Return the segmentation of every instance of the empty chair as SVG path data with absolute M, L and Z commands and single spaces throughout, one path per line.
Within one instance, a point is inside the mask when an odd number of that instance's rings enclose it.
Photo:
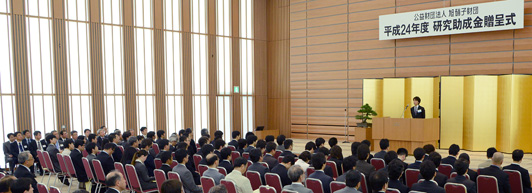
M 227 176 L 227 172 L 225 168 L 223 167 L 217 167 L 217 168 L 219 172 L 220 173 L 225 176 Z
M 418 176 L 420 172 L 418 169 L 407 169 L 405 173 L 406 183 L 406 185 L 410 188 L 412 188 L 412 185 L 416 183 L 418 180 Z
M 467 189 L 465 185 L 456 183 L 446 183 L 444 186 L 445 192 L 448 193 L 467 193 Z
M 87 177 L 90 179 L 94 179 L 94 177 L 91 167 L 87 158 L 85 157 L 82 158 L 82 164 L 83 162 L 84 169 L 87 174 Z M 116 162 L 115 164 L 115 169 L 116 167 Z M 125 177 L 125 174 L 124 175 Z
M 154 151 L 155 155 L 159 154 L 160 151 L 157 143 L 154 142 L 152 145 L 152 147 Z
M 479 175 L 477 178 L 477 192 L 480 193 L 498 193 L 498 183 L 496 178 L 492 176 L 483 175 Z
M 246 173 L 246 177 L 249 179 L 253 190 L 255 190 L 259 188 L 262 184 L 261 178 L 260 177 L 260 173 L 255 171 L 247 171 Z
M 120 162 L 115 162 L 114 165 L 116 170 L 120 172 L 124 177 L 126 179 L 127 185 L 126 189 L 129 190 L 130 190 L 131 185 L 130 184 L 129 179 L 128 179 L 123 166 Z
M 41 184 L 43 183 L 38 183 L 37 186 L 38 192 L 41 193 L 47 193 L 49 192 L 46 186 L 47 185 Z
M 56 154 L 57 158 L 57 159 L 59 163 L 61 171 L 61 175 L 62 174 L 66 176 L 64 179 L 63 177 L 63 181 L 67 180 L 67 177 L 70 178 L 70 176 L 68 174 L 64 160 L 63 156 L 59 153 Z M 60 188 L 62 188 L 63 184 L 62 183 Z
M 311 189 L 314 193 L 324 193 L 324 192 L 321 181 L 318 179 L 311 178 L 307 178 L 305 182 L 307 188 Z
M 155 169 L 154 171 L 154 175 L 158 189 L 159 190 L 161 190 L 162 185 L 166 179 L 166 175 L 164 171 L 159 169 Z
M 276 189 L 270 186 L 260 186 L 259 188 L 259 192 L 262 193 L 276 193 Z
M 306 171 L 307 175 L 308 176 L 309 176 L 316 171 L 315 170 L 313 167 L 308 167 Z
M 391 188 L 387 188 L 386 193 L 402 193 L 397 189 Z
M 266 173 L 265 176 L 266 185 L 274 187 L 277 192 L 281 192 L 282 188 L 282 183 L 279 175 L 275 173 Z
M 210 189 L 215 186 L 215 182 L 213 178 L 202 176 L 200 180 L 202 185 L 203 191 L 204 192 L 209 192 Z
M 235 183 L 233 181 L 229 180 L 222 179 L 220 183 L 226 186 L 228 193 L 237 193 L 237 191 Z
M 52 163 L 51 158 L 48 152 L 44 151 L 42 152 L 45 164 L 47 167 L 50 173 L 49 172 L 49 176 L 47 184 L 49 184 L 50 179 L 52 174 L 55 174 L 56 176 L 57 177 L 59 173 L 55 172 L 55 170 Z M 56 177 L 56 179 L 54 182 L 55 185 L 55 182 L 57 179 Z
M 160 158 L 155 158 L 154 161 L 155 167 L 156 169 L 160 169 L 162 166 L 162 162 Z
M 342 189 L 346 187 L 346 184 L 344 182 L 332 181 L 330 185 L 330 187 L 331 193 L 333 193 L 338 190 Z
M 232 162 L 233 164 L 235 160 L 239 157 L 240 157 L 240 153 L 237 151 L 232 151 L 231 154 Z
M 522 181 L 521 174 L 519 171 L 515 170 L 504 169 L 506 170 L 502 170 L 509 175 L 510 189 L 511 187 L 512 193 L 523 193 L 523 186 Z
M 203 176 L 203 174 L 208 168 L 208 166 L 201 164 L 198 166 L 198 170 L 200 174 L 200 176 Z
M 51 186 L 50 189 L 49 193 L 61 193 L 61 191 L 56 187 Z
M 379 158 L 373 158 L 370 160 L 371 164 L 372 165 L 373 165 L 377 171 L 380 169 L 385 167 L 385 161 L 383 159 Z
M 439 172 L 445 175 L 449 178 L 450 178 L 451 173 L 453 169 L 453 166 L 448 164 L 440 164 L 440 166 L 438 168 L 438 172 Z
M 94 175 L 96 180 L 95 181 L 97 184 L 96 188 L 97 192 L 100 192 L 101 188 L 106 185 L 105 182 L 105 176 L 103 168 L 100 161 L 96 159 L 93 159 L 92 161 L 93 165 L 95 174 Z
M 327 166 L 331 167 L 331 168 L 333 172 L 333 178 L 337 178 L 338 177 L 338 173 L 336 163 L 333 161 L 327 161 L 326 164 Z
M 126 172 L 130 182 L 131 186 L 131 188 L 137 192 L 141 193 L 158 192 L 158 190 L 157 188 L 149 190 L 143 190 L 140 184 L 139 178 L 138 178 L 136 170 L 134 166 L 130 164 L 126 164 Z
M 199 167 L 199 162 L 203 159 L 201 155 L 195 154 L 193 155 L 193 159 L 196 169 L 197 170 L 199 171 L 198 165 Z
M 72 160 L 70 156 L 63 156 L 68 176 L 72 181 L 69 186 L 68 192 L 70 192 L 71 187 L 73 183 L 74 178 L 78 179 L 77 178 L 76 171 L 75 171 Z M 78 182 L 79 184 L 79 181 Z
M 181 181 L 181 179 L 178 173 L 176 172 L 172 172 L 172 171 L 168 173 L 168 179 L 175 179 L 179 181 Z

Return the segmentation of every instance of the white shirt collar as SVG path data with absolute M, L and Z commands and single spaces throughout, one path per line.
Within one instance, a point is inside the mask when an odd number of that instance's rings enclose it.
M 25 168 L 31 173 L 31 170 L 29 168 L 22 164 L 19 164 L 19 166 L 23 166 Z
M 292 184 L 296 184 L 301 185 L 303 186 L 304 185 L 300 182 L 292 182 Z

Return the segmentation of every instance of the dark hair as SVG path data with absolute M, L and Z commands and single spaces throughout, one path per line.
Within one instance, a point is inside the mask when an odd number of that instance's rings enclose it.
M 67 132 L 65 130 L 62 130 L 58 133 L 62 136 L 65 135 L 63 134 Z
M 309 161 L 311 159 L 311 155 L 310 152 L 306 151 L 302 152 L 299 156 L 299 159 L 301 159 L 305 162 Z
M 421 148 L 417 148 L 414 150 L 414 154 L 415 160 L 422 160 L 425 154 L 425 151 Z
M 0 179 L 0 192 L 9 192 L 10 190 L 11 185 L 13 184 L 16 179 L 13 177 L 6 177 L 8 178 L 4 178 Z
M 241 134 L 240 131 L 233 131 L 232 133 L 232 137 L 233 139 L 236 138 Z
M 262 155 L 261 150 L 259 149 L 253 149 L 249 152 L 250 160 L 254 163 L 255 163 L 259 162 L 260 158 Z
M 512 152 L 512 157 L 513 161 L 521 161 L 524 155 L 524 154 L 523 150 L 519 149 L 517 149 Z
M 384 160 L 386 164 L 389 164 L 391 161 L 399 159 L 398 158 L 398 156 L 396 152 L 392 150 L 392 151 L 385 152 L 387 153 L 384 156 Z
M 356 157 L 357 153 L 358 146 L 362 143 L 358 142 L 353 142 L 351 145 L 351 152 L 354 157 L 355 155 Z
M 316 148 L 316 144 L 314 142 L 310 141 L 308 142 L 307 142 L 305 146 L 305 150 L 312 151 L 310 150 L 315 150 Z
M 253 135 L 248 135 L 246 138 L 247 143 L 248 145 L 252 145 L 256 140 L 257 142 L 258 137 L 257 139 L 257 136 Z
M 93 133 L 89 134 L 90 135 L 86 137 L 88 137 L 88 140 L 89 142 L 95 139 L 97 136 L 96 134 L 91 134 Z
M 429 160 L 422 162 L 420 166 L 420 172 L 423 178 L 424 179 L 428 181 L 428 180 L 432 180 L 434 176 L 436 171 L 436 167 L 434 163 L 430 160 Z
M 493 147 L 491 147 L 487 149 L 487 156 L 488 158 L 492 158 L 494 153 L 498 152 L 497 151 L 497 149 Z
M 381 139 L 379 143 L 381 150 L 384 150 L 388 148 L 389 146 L 389 140 L 387 139 Z
M 214 154 L 210 154 L 206 156 L 205 159 L 208 166 L 210 166 L 214 164 L 216 164 L 214 163 L 218 160 L 218 156 Z
M 122 139 L 125 141 L 127 141 L 130 136 L 132 135 L 130 131 L 125 131 L 122 135 Z
M 139 147 L 141 148 L 139 149 L 143 149 L 147 147 L 151 147 L 153 142 L 152 143 L 152 139 L 148 138 L 149 139 L 143 139 L 141 142 Z
M 338 142 L 338 141 L 336 137 L 333 137 L 329 139 L 328 143 L 331 148 L 339 143 Z
M 56 139 L 56 136 L 52 134 L 48 135 L 46 137 L 46 142 L 50 143 L 52 139 L 53 140 L 55 137 Z
M 104 149 L 112 149 L 114 151 L 116 149 L 117 145 L 113 143 L 107 143 L 104 147 Z
M 120 173 L 118 172 L 114 172 L 110 175 L 107 175 L 105 181 L 105 182 L 107 186 L 107 187 L 111 187 L 116 186 L 116 182 L 120 180 L 121 178 Z
M 450 155 L 456 156 L 460 150 L 460 148 L 457 144 L 454 144 L 450 145 L 450 146 L 448 151 Z
M 141 133 L 142 132 L 147 129 L 144 125 L 143 127 L 140 128 Z
M 157 134 L 157 138 L 161 138 L 165 133 L 165 131 L 163 130 L 158 130 L 156 134 Z
M 224 148 L 222 148 L 220 152 L 221 159 L 224 160 L 229 159 L 227 158 L 231 155 L 231 151 L 232 152 L 230 148 L 226 147 Z
M 142 156 L 148 156 L 149 152 L 148 154 L 148 151 L 144 150 L 139 150 L 141 151 L 136 152 L 133 157 L 132 162 L 131 164 L 134 165 L 136 160 L 136 159 Z
M 420 97 L 416 96 L 412 99 L 419 102 L 418 103 L 422 102 L 421 101 Z
M 188 145 L 188 144 L 185 143 L 187 142 L 180 142 L 177 144 L 177 148 L 180 149 L 186 149 Z
M 22 193 L 26 191 L 29 191 L 31 186 L 32 186 L 32 179 L 28 178 L 19 178 L 15 180 L 11 183 L 10 189 L 12 193 Z
M 64 140 L 63 143 L 64 147 L 67 148 L 68 148 L 70 144 L 74 144 L 74 140 L 73 140 L 69 138 L 69 139 Z
M 172 152 L 170 151 L 161 151 L 160 160 L 161 158 L 162 163 L 166 163 L 170 158 L 171 160 Z
M 270 153 L 272 150 L 275 151 L 277 147 L 277 144 L 276 146 L 275 142 L 271 141 L 273 142 L 268 142 L 266 145 L 266 153 Z
M 154 139 L 152 138 L 156 135 L 154 131 L 149 131 L 147 134 L 147 138 Z
M 223 184 L 219 184 L 214 186 L 207 192 L 205 193 L 228 193 L 227 187 Z
M 108 140 L 111 142 L 115 141 L 113 140 L 118 136 L 116 134 L 112 133 L 108 135 Z
M 21 134 L 26 135 L 26 133 L 31 132 L 29 130 L 25 130 L 21 132 L 23 133 Z
M 247 160 L 243 157 L 239 157 L 237 158 L 236 158 L 234 162 L 234 166 L 235 168 L 240 167 L 243 165 L 246 165 L 247 164 Z
M 103 147 L 110 142 L 109 141 L 107 138 L 104 138 L 101 143 L 102 148 Z
M 408 156 L 408 150 L 404 148 L 398 148 L 397 153 L 399 155 L 404 155 Z
M 214 147 L 212 145 L 206 144 L 208 145 L 204 145 L 201 149 L 202 156 L 205 157 L 209 154 L 213 152 L 214 152 Z
M 388 169 L 389 178 L 393 180 L 398 180 L 402 173 L 404 169 L 404 165 L 403 165 L 402 161 L 396 159 L 387 164 L 388 168 L 387 171 Z
M 179 142 L 185 142 L 188 137 L 189 136 L 184 134 L 179 137 Z
M 72 136 L 74 133 L 78 133 L 78 132 L 74 130 L 74 131 L 69 132 L 71 133 Z
M 41 132 L 39 131 L 34 131 L 33 135 L 36 136 L 39 134 L 41 134 Z M 9 139 L 9 135 L 8 133 L 8 137 Z M 11 134 L 11 133 L 10 132 L 10 134 Z
M 21 134 L 22 136 L 22 133 L 18 131 L 14 133 L 14 135 L 16 138 L 18 134 Z
M 256 135 L 252 132 L 250 131 L 245 134 L 245 139 L 249 138 L 248 137 L 248 136 L 253 135 L 255 136 Z
M 246 147 L 247 143 L 248 142 L 244 139 L 239 139 L 238 142 L 238 149 L 244 149 Z
M 439 167 L 439 166 L 441 162 L 442 157 L 441 156 L 438 152 L 431 152 L 433 153 L 429 154 L 429 157 L 432 162 L 433 160 L 433 164 L 434 163 L 436 168 Z
M 173 179 L 169 179 L 165 181 L 164 181 L 161 186 L 160 192 L 163 193 L 178 193 L 182 192 L 182 184 L 179 180 Z
M 326 162 L 325 155 L 323 153 L 319 152 L 314 154 L 313 154 L 311 158 L 312 166 L 317 170 L 318 170 L 322 169 Z
M 276 138 L 272 135 L 267 135 L 265 138 L 265 142 L 268 143 L 269 142 L 273 142 L 275 139 Z
M 285 148 L 286 149 L 291 148 L 289 147 L 293 145 L 293 140 L 289 139 L 288 139 L 286 140 L 285 140 L 283 144 Z
M 293 166 L 295 162 L 295 157 L 292 155 L 286 155 L 288 156 L 284 156 L 283 160 L 282 158 L 282 163 L 291 163 Z
M 318 148 L 325 143 L 325 139 L 324 139 L 320 137 L 318 138 L 316 138 L 315 143 Z
M 223 132 L 219 130 L 215 131 L 214 134 L 215 138 L 219 138 L 217 137 L 222 138 L 223 136 Z
M 96 143 L 90 142 L 86 144 L 85 150 L 90 154 L 92 154 L 94 149 L 95 149 L 96 145 Z
M 372 190 L 374 191 L 378 191 L 382 190 L 386 183 L 388 183 L 388 176 L 386 172 L 382 170 L 380 170 L 378 171 L 373 173 L 370 178 L 369 180 L 371 187 Z
M 141 135 L 138 135 L 137 138 L 138 141 L 141 141 L 145 139 L 145 137 Z
M 84 141 L 81 139 L 77 139 L 74 143 L 75 148 L 79 148 L 79 147 L 84 145 Z
M 276 142 L 277 140 L 277 144 L 279 145 L 283 145 L 283 144 L 286 139 L 286 137 L 285 136 L 281 134 L 281 135 L 278 136 Z
M 343 171 L 346 172 L 353 169 L 356 165 L 356 161 L 357 161 L 356 157 L 352 156 L 347 156 L 349 157 L 344 158 L 342 162 L 343 167 Z
M 261 139 L 259 140 L 258 140 L 256 144 L 256 148 L 261 149 L 265 149 L 266 145 L 266 141 L 265 141 Z
M 180 136 L 184 134 L 186 131 L 183 129 L 182 129 L 178 131 L 178 135 Z
M 9 133 L 8 132 L 7 137 L 10 138 L 10 136 L 14 136 L 14 134 L 13 133 Z M 36 130 L 36 132 L 37 132 L 37 131 Z
M 470 162 L 470 158 L 468 154 L 466 153 L 461 153 L 458 158 L 460 159 L 464 159 L 465 160 L 469 163 Z
M 370 150 L 368 146 L 365 144 L 360 144 L 357 149 L 357 154 L 358 160 L 365 160 L 367 159 L 369 154 L 370 154 Z
M 435 152 L 435 147 L 431 144 L 427 144 L 423 146 L 423 148 L 426 154 L 431 154 L 429 153 Z
M 369 147 L 371 146 L 371 142 L 368 140 L 364 140 L 360 143 L 365 144 Z
M 182 163 L 184 159 L 188 156 L 188 154 L 187 150 L 183 149 L 179 149 L 175 151 L 175 159 L 178 163 Z
M 76 138 L 81 140 L 84 141 L 85 137 L 86 136 L 80 135 Z
M 88 131 L 91 132 L 91 130 L 89 129 L 84 129 L 84 133 Z
M 332 146 L 331 150 L 330 151 L 330 156 L 337 159 L 343 159 L 343 157 L 342 150 L 340 146 Z
M 169 145 L 169 140 L 165 139 L 161 139 L 157 144 L 158 144 L 158 146 L 161 150 L 164 149 L 165 146 Z
M 360 182 L 361 180 L 361 176 L 359 172 L 357 171 L 352 170 L 346 173 L 345 182 L 347 187 L 351 187 L 353 188 L 357 186 Z
M 454 168 L 458 175 L 464 175 L 466 173 L 469 166 L 469 164 L 467 160 L 463 159 L 459 159 L 457 160 L 456 160 L 454 164 Z
M 198 142 L 201 148 L 203 148 L 203 146 L 207 143 L 208 139 L 207 137 L 203 136 L 199 138 Z

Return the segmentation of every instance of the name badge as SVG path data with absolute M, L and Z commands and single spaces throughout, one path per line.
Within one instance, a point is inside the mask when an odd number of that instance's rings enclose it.
M 42 145 L 43 149 L 47 147 L 46 145 Z
M 27 145 L 22 146 L 26 149 L 27 147 Z
M 60 144 L 60 147 L 63 147 L 63 144 Z
M 421 113 L 423 111 L 420 109 L 419 108 L 418 113 Z

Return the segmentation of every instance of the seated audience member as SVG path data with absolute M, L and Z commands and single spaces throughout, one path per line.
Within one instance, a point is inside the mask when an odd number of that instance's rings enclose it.
M 114 166 L 114 161 L 111 155 L 112 155 L 116 148 L 116 145 L 112 143 L 108 143 L 104 145 L 104 150 L 99 153 L 96 158 L 98 160 L 101 162 L 104 172 L 106 175 L 110 172 L 115 169 Z
M 353 142 L 351 145 L 351 153 L 352 153 L 351 155 L 358 159 L 357 152 L 358 146 L 362 143 L 358 142 Z
M 274 168 L 277 164 L 279 164 L 278 160 L 274 157 L 274 155 L 276 151 L 276 146 L 275 142 L 268 142 L 266 145 L 266 149 L 265 151 L 266 153 L 263 158 L 263 162 L 265 162 L 267 163 L 270 170 Z
M 81 139 L 77 139 L 74 144 L 75 148 L 76 149 L 72 150 L 70 156 L 75 170 L 76 176 L 79 182 L 79 189 L 86 189 L 86 187 L 90 186 L 89 180 L 83 164 L 82 157 L 83 159 L 83 153 L 82 153 L 85 149 L 84 141 Z
M 408 156 L 408 150 L 404 148 L 398 148 L 397 152 L 398 156 L 398 157 L 402 162 L 404 166 L 404 169 L 405 171 L 408 167 L 408 165 L 405 161 Z M 403 176 L 404 178 L 404 175 Z
M 31 172 L 30 167 L 32 167 L 34 163 L 35 160 L 32 155 L 29 151 L 24 151 L 20 153 L 19 152 L 17 159 L 17 160 L 19 164 L 17 169 L 15 170 L 14 175 L 17 179 L 27 179 L 29 180 L 32 187 L 34 189 L 33 193 L 38 193 L 37 185 L 37 181 L 35 179 L 35 175 Z
M 346 185 L 346 187 L 337 191 L 333 192 L 336 193 L 361 193 L 358 189 L 360 184 L 361 178 L 360 172 L 351 170 L 352 171 L 347 172 L 346 175 L 345 181 Z
M 284 146 L 284 142 L 286 139 L 286 137 L 285 136 L 281 134 L 281 135 L 278 136 L 276 140 L 277 142 L 277 149 L 275 150 L 283 151 L 285 150 Z
M 388 150 L 389 146 L 389 140 L 387 139 L 381 139 L 379 143 L 381 151 L 376 153 L 374 156 L 374 158 L 377 158 L 384 159 L 384 156 Z
M 206 160 L 208 165 L 208 169 L 203 173 L 203 176 L 208 177 L 210 177 L 214 179 L 216 185 L 219 185 L 221 180 L 225 178 L 225 176 L 219 172 L 217 168 L 219 164 L 219 161 L 218 156 L 216 156 L 216 155 L 212 153 L 206 156 Z
M 431 153 L 434 152 L 435 152 L 435 147 L 431 144 L 427 144 L 423 146 L 423 148 L 425 152 L 425 156 L 423 161 L 428 159 L 429 158 Z
M 154 176 L 153 171 L 155 169 L 155 165 L 154 161 L 155 157 L 151 156 L 153 155 L 149 153 L 151 149 L 153 142 L 152 140 L 149 136 L 148 139 L 146 139 L 142 140 L 140 147 L 141 150 L 144 150 L 148 152 L 149 154 L 148 155 L 144 162 L 145 165 L 148 171 L 148 175 L 150 176 Z M 148 135 L 150 135 L 150 132 L 148 132 Z M 134 162 L 134 159 L 133 160 Z
M 233 131 L 232 134 L 232 140 L 227 144 L 232 146 L 234 146 L 232 147 L 238 148 L 238 140 L 240 139 L 241 135 L 240 136 L 240 131 Z
M 127 145 L 128 143 L 128 147 L 125 148 L 121 159 L 120 162 L 125 166 L 126 164 L 130 164 L 133 160 L 133 158 L 134 154 L 138 151 L 137 149 L 138 145 L 138 141 L 136 137 L 130 137 L 128 140 Z
M 113 159 L 117 161 L 118 162 L 120 161 L 123 155 L 123 153 L 119 147 L 118 149 L 118 143 L 120 143 L 120 135 L 114 134 L 110 134 L 108 137 L 108 139 L 109 141 L 117 146 L 116 150 L 113 153 Z
M 234 168 L 232 172 L 228 174 L 225 178 L 227 180 L 231 180 L 236 183 L 235 184 L 238 193 L 239 192 L 253 192 L 250 182 L 250 181 L 245 175 L 247 165 L 247 161 L 244 157 L 240 157 L 234 160 Z
M 503 171 L 502 170 L 502 166 L 504 158 L 503 154 L 499 152 L 495 152 L 493 155 L 492 160 L 492 165 L 488 167 L 481 169 L 479 169 L 478 173 L 482 175 L 488 175 L 497 178 L 499 193 L 509 193 L 512 191 L 511 190 L 509 182 L 509 176 Z
M 147 134 L 147 138 L 145 139 L 151 139 L 153 143 L 155 140 L 156 142 L 156 133 L 153 131 L 149 131 Z
M 258 140 L 256 144 L 256 148 L 261 150 L 261 153 L 265 154 L 263 153 L 265 153 L 266 143 L 264 140 L 260 139 L 261 140 Z
M 208 138 L 204 136 L 203 136 L 199 138 L 198 143 L 201 149 L 202 148 L 203 148 L 204 145 L 209 144 L 209 138 Z
M 157 143 L 158 146 L 160 150 L 159 154 L 156 155 L 155 158 L 160 158 L 161 154 L 166 151 L 170 151 L 170 147 L 169 140 L 165 139 L 160 139 Z
M 398 158 L 397 153 L 395 151 L 391 150 L 391 151 L 386 152 L 384 156 L 385 167 L 378 170 L 384 170 L 382 171 L 388 172 L 388 165 L 391 161 L 399 159 Z
M 336 181 L 345 182 L 346 178 L 346 173 L 350 171 L 356 170 L 356 165 L 357 159 L 353 156 L 349 156 L 345 158 L 344 158 L 342 163 L 343 169 L 343 174 L 337 177 L 336 180 Z
M 119 172 L 115 170 L 107 174 L 105 179 L 106 185 L 108 188 L 106 192 L 104 193 L 119 193 L 125 190 L 127 185 L 126 178 L 126 177 L 122 175 L 123 174 Z
M 329 139 L 328 143 L 330 147 L 331 148 L 337 145 L 338 143 L 338 141 L 336 137 L 333 137 Z
M 253 135 L 248 135 L 247 139 L 246 137 L 247 144 L 247 148 L 244 149 L 244 152 L 249 152 L 253 149 L 255 149 L 256 144 L 257 140 L 257 136 Z
M 386 191 L 388 187 L 388 176 L 386 172 L 382 171 L 377 171 L 379 172 L 376 172 L 369 177 L 369 186 L 370 186 L 373 193 L 375 193 L 386 192 Z
M 176 136 L 172 137 L 170 137 L 169 140 L 170 145 L 168 146 L 170 146 L 169 151 L 174 152 L 175 152 L 175 151 L 177 148 L 178 141 L 178 137 Z
M 492 158 L 495 152 L 498 152 L 496 148 L 492 147 L 491 147 L 487 149 L 487 155 L 486 153 L 487 159 L 487 160 L 479 164 L 478 167 L 479 169 L 489 167 L 492 165 Z
M 146 165 L 144 164 L 149 154 L 146 150 L 140 150 L 139 152 L 135 153 L 132 165 L 134 164 L 140 184 L 143 190 L 149 190 L 157 188 L 157 186 L 155 182 L 154 183 L 155 178 L 154 177 L 150 177 L 148 173 L 148 169 Z
M 397 159 L 396 159 L 387 164 L 387 168 L 389 179 L 388 186 L 389 188 L 393 188 L 398 190 L 402 193 L 407 193 L 409 192 L 409 188 L 405 184 L 404 185 L 400 179 L 401 177 L 404 173 L 404 167 L 403 162 Z
M 173 168 L 172 171 L 178 173 L 183 184 L 183 188 L 185 193 L 203 193 L 202 188 L 196 185 L 194 177 L 189 169 L 187 168 L 185 164 L 189 161 L 189 157 L 188 152 L 186 149 L 178 149 L 175 154 L 176 161 L 178 162 L 178 165 Z
M 222 139 L 223 141 L 222 137 L 223 139 L 223 131 L 217 130 L 216 132 L 215 130 L 214 137 L 214 141 L 219 140 L 217 139 Z M 225 141 L 224 142 L 225 144 Z
M 71 151 L 74 150 L 74 141 L 71 139 L 65 139 L 63 142 L 63 144 L 64 148 L 62 153 L 61 151 L 61 155 L 71 156 L 70 155 Z
M 416 148 L 414 151 L 415 162 L 409 165 L 408 164 L 408 169 L 420 169 L 420 166 L 425 156 L 425 151 L 421 148 Z
M 366 144 L 370 150 L 371 148 L 371 142 L 368 140 L 364 140 L 360 143 L 362 144 Z M 369 164 L 370 162 L 370 161 L 374 156 L 370 153 L 369 152 L 369 158 L 366 160 Z
M 273 141 L 275 141 L 275 137 L 272 135 L 267 135 L 264 140 L 265 140 L 266 143 L 272 142 L 276 143 Z
M 224 149 L 225 143 L 226 142 L 221 139 L 219 139 L 214 141 L 214 154 L 216 154 L 219 158 L 220 160 L 221 158 L 221 154 L 220 152 L 223 147 Z
M 320 149 L 319 147 L 317 152 L 318 152 L 322 153 L 325 157 L 326 160 L 329 160 L 330 151 L 325 147 L 321 147 Z M 325 165 L 324 172 L 327 175 L 331 177 L 335 176 L 333 174 L 333 170 L 329 165 Z
M 460 148 L 457 144 L 452 144 L 449 148 L 448 153 L 449 151 L 449 156 L 445 158 L 444 157 L 441 161 L 442 164 L 446 164 L 450 165 L 454 167 L 454 163 L 456 162 Z
M 322 147 L 324 147 L 326 140 L 320 137 L 318 138 L 316 138 L 315 142 L 317 150 L 318 149 Z
M 13 180 L 15 181 L 11 184 L 10 189 L 12 193 L 29 193 L 33 192 L 34 193 L 38 193 L 38 190 L 37 190 L 33 187 L 32 182 L 33 180 L 29 178 L 19 178 L 15 180 Z
M 475 182 L 466 178 L 465 176 L 469 167 L 469 165 L 467 161 L 463 159 L 459 159 L 454 163 L 455 167 L 454 168 L 457 173 L 457 176 L 453 178 L 447 180 L 447 183 L 453 183 L 462 184 L 466 187 L 467 191 L 467 193 L 476 193 L 476 187 Z
M 436 176 L 436 167 L 432 161 L 428 160 L 421 163 L 420 168 L 420 173 L 423 177 L 424 181 L 414 184 L 411 189 L 413 191 L 427 192 L 436 193 L 445 193 L 445 190 L 441 187 L 438 186 L 437 182 L 433 181 Z
M 208 192 L 209 193 L 228 193 L 228 191 L 225 185 L 215 185 L 217 186 L 213 186 Z
M 479 174 L 475 171 L 473 170 L 469 170 L 468 169 L 467 174 L 469 177 L 469 179 L 476 183 L 476 179 L 478 175 Z M 458 158 L 459 159 L 463 159 L 465 161 L 470 165 L 470 158 L 468 154 L 466 153 L 461 153 Z M 453 171 L 455 171 L 454 168 Z
M 242 157 L 242 155 L 244 152 L 244 151 L 247 147 L 247 141 L 244 139 L 239 139 L 238 141 L 238 145 L 237 150 L 240 154 Z
M 428 160 L 431 160 L 434 164 L 436 168 L 436 175 L 433 180 L 437 182 L 439 186 L 443 188 L 448 179 L 449 178 L 445 175 L 439 172 L 437 168 L 438 168 L 441 162 L 441 156 L 440 154 L 436 152 L 432 152 L 429 156 Z M 423 179 L 423 176 L 420 174 L 418 178 L 419 179 Z
M 296 161 L 294 165 L 297 165 L 300 166 L 305 172 L 310 165 L 309 164 L 311 157 L 311 153 L 307 151 L 303 151 L 299 156 L 299 159 Z
M 517 149 L 512 152 L 512 155 L 513 163 L 507 166 L 503 167 L 503 169 L 515 170 L 520 172 L 522 181 L 523 189 L 524 193 L 531 193 L 532 191 L 530 178 L 528 170 L 520 166 L 521 162 L 523 158 L 524 154 L 523 150 Z
M 206 160 L 206 156 L 212 153 L 214 153 L 214 147 L 210 145 L 204 145 L 201 149 L 202 156 L 202 160 L 198 163 L 204 165 L 208 165 Z
M 284 156 L 291 155 L 295 157 L 297 157 L 296 155 L 292 153 L 293 147 L 293 140 L 289 139 L 284 141 L 284 149 L 285 149 L 281 155 L 279 156 Z
M 366 144 L 362 144 L 358 146 L 357 156 L 358 154 L 358 160 L 356 163 L 356 170 L 362 173 L 366 176 L 366 180 L 367 179 L 369 178 L 371 173 L 375 172 L 375 167 L 367 162 L 367 158 L 368 160 L 370 156 L 370 151 L 369 146 L 366 145 Z
M 310 141 L 305 145 L 305 151 L 307 151 L 311 153 L 312 154 L 315 152 L 316 148 L 316 146 L 314 142 Z
M 330 188 L 330 184 L 333 180 L 333 178 L 325 174 L 323 170 L 325 168 L 326 158 L 321 152 L 319 152 L 312 155 L 311 162 L 315 169 L 315 172 L 310 175 L 309 178 L 313 178 L 317 179 L 321 181 L 323 187 L 324 193 L 331 193 Z
M 271 171 L 266 167 L 264 167 L 261 163 L 263 158 L 261 153 L 259 149 L 252 149 L 250 153 L 250 160 L 254 163 L 249 166 L 248 171 L 255 171 L 260 173 L 261 180 L 264 186 L 265 182 L 265 173 Z
M 173 179 L 168 179 L 170 180 L 166 180 L 161 186 L 161 193 L 181 193 L 182 191 L 182 184 L 179 180 Z
M 337 171 L 338 175 L 339 176 L 343 174 L 342 167 L 343 157 L 342 150 L 340 146 L 334 145 L 333 147 L 332 145 L 330 152 L 330 156 L 329 161 L 334 161 L 337 167 Z
M 166 176 L 168 176 L 168 172 L 172 171 L 171 165 L 173 160 L 172 157 L 172 152 L 168 151 L 164 151 L 160 153 L 160 157 L 162 164 L 161 168 L 158 168 L 162 170 L 163 170 Z M 161 139 L 164 140 L 166 139 Z
M 17 178 L 11 175 L 7 175 L 0 179 L 0 192 L 7 193 L 11 193 L 10 187 L 14 182 Z
M 304 181 L 305 177 L 305 173 L 302 168 L 298 165 L 294 165 L 288 169 L 288 176 L 292 182 L 292 184 L 290 185 L 284 186 L 283 189 L 284 190 L 294 191 L 300 193 L 312 193 L 312 190 L 309 189 L 305 187 L 302 183 Z
M 226 170 L 227 174 L 231 173 L 233 169 L 233 166 L 231 162 L 232 158 L 231 153 L 231 148 L 230 150 L 227 146 L 220 151 L 221 156 L 221 160 L 222 160 L 219 164 L 219 166 L 224 168 Z
M 287 174 L 288 170 L 295 162 L 295 160 L 293 156 L 289 155 L 282 159 L 282 163 L 279 164 L 272 169 L 271 172 L 279 175 L 282 183 L 282 186 L 285 186 L 291 184 L 291 180 L 289 178 Z

